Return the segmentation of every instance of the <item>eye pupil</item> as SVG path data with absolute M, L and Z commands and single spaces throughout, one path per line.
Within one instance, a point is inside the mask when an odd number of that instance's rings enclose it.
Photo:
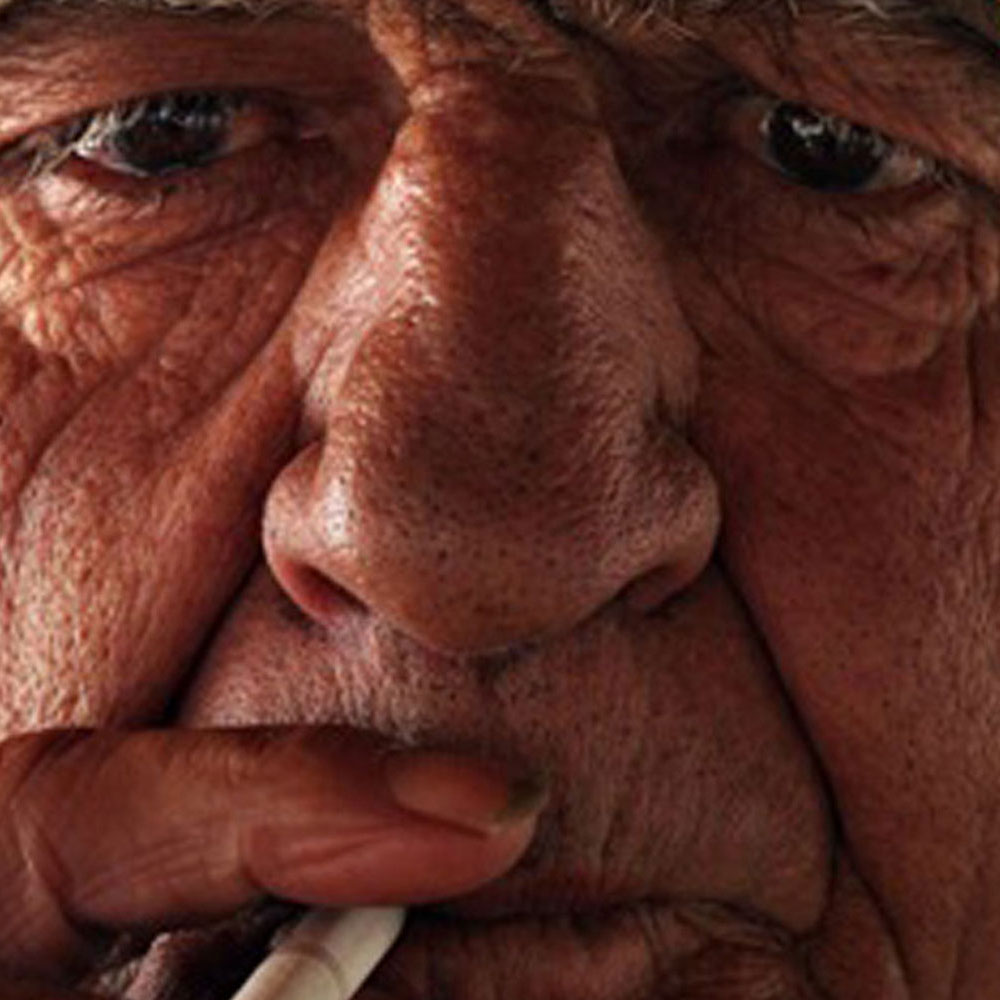
M 801 184 L 824 191 L 854 191 L 864 187 L 877 175 L 890 151 L 888 142 L 877 132 L 833 116 L 825 115 L 803 105 L 784 103 L 777 106 L 766 119 L 763 127 L 770 157 L 791 179 Z
M 222 95 L 204 94 L 178 94 L 151 98 L 138 104 L 124 115 L 118 127 L 108 141 L 115 154 L 137 174 L 157 176 L 195 167 L 219 156 L 224 148 L 232 105 Z

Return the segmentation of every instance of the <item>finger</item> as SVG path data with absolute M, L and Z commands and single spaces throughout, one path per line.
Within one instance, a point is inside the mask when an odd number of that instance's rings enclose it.
M 61 733 L 19 738 L 0 746 L 0 928 L 0 968 L 23 974 L 56 973 L 55 980 L 72 981 L 102 944 L 102 931 L 158 928 L 220 917 L 264 893 L 329 905 L 423 901 L 466 891 L 500 874 L 514 862 L 531 838 L 540 795 L 501 769 L 443 753 L 389 750 L 373 738 L 347 730 L 276 730 Z

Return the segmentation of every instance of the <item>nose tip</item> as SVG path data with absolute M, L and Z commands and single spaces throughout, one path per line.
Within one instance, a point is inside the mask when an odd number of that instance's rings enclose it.
M 360 606 L 429 648 L 450 653 L 489 653 L 564 633 L 622 594 L 633 611 L 648 612 L 695 579 L 710 557 L 719 520 L 714 487 L 706 469 L 678 438 L 670 454 L 645 455 L 630 483 L 608 481 L 617 475 L 613 462 L 579 465 L 574 476 L 564 467 L 541 469 L 539 456 L 507 456 L 502 476 L 484 474 L 481 463 L 462 462 L 460 447 L 453 453 L 468 475 L 445 469 L 421 448 L 386 449 L 377 432 L 362 442 L 346 440 L 343 432 L 304 453 L 275 486 L 267 506 L 265 544 L 273 573 L 294 602 L 313 620 L 334 629 L 346 610 Z

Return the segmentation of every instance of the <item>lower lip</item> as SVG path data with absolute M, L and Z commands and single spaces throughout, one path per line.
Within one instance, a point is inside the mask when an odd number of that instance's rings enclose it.
M 657 986 L 664 964 L 670 962 L 671 941 L 662 952 L 654 944 L 668 923 L 674 936 L 681 937 L 667 907 L 661 914 L 656 907 L 638 903 L 584 913 L 569 913 L 474 921 L 445 916 L 431 908 L 412 910 L 402 937 L 358 996 L 358 1000 L 416 1000 L 432 996 L 460 1000 L 499 993 L 522 1000 L 581 1000 L 600 996 L 602 1000 L 630 1000 L 658 996 Z
M 654 907 L 639 903 L 559 912 L 553 903 L 549 912 L 502 910 L 492 905 L 490 915 L 473 918 L 462 910 L 486 910 L 483 906 L 450 903 L 412 909 L 399 941 L 358 996 L 358 1000 L 424 997 L 425 992 L 400 985 L 414 982 L 420 974 L 441 965 L 457 983 L 444 995 L 457 998 L 480 995 L 482 989 L 473 985 L 481 969 L 498 955 L 508 955 L 529 970 L 529 980 L 553 964 L 563 969 L 566 991 L 536 992 L 540 987 L 525 985 L 525 996 L 546 996 L 547 1000 L 590 996 L 587 956 L 595 946 L 603 957 L 625 969 Z M 127 994 L 139 1000 L 167 995 L 229 1000 L 265 957 L 271 941 L 301 917 L 301 909 L 278 904 L 266 904 L 258 910 L 205 931 L 181 932 L 161 938 L 142 961 Z M 504 995 L 521 996 L 517 989 Z M 581 948 L 581 934 L 589 947 Z

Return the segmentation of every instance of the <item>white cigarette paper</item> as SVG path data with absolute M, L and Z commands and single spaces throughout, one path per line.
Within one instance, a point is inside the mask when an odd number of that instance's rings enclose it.
M 232 1000 L 351 1000 L 395 942 L 403 926 L 405 911 L 399 908 L 373 907 L 341 910 L 313 910 L 281 939 Z

